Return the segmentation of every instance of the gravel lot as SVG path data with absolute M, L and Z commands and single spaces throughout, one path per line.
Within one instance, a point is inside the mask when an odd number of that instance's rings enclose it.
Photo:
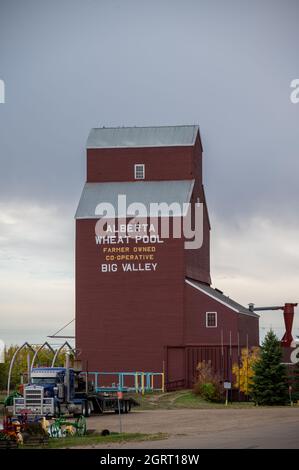
M 299 407 L 257 408 L 246 409 L 192 409 L 134 411 L 129 414 L 121 416 L 123 432 L 133 432 L 152 433 L 163 432 L 169 435 L 168 439 L 156 441 L 102 445 L 98 447 L 105 448 L 295 448 L 299 449 Z M 119 432 L 119 417 L 113 413 L 97 417 L 88 418 L 88 429 L 94 429 L 98 431 L 108 429 L 115 432 Z

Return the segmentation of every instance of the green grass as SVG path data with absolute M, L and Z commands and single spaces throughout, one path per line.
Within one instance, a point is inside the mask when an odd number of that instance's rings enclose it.
M 226 407 L 224 403 L 215 403 L 209 402 L 196 395 L 191 391 L 186 391 L 177 397 L 174 402 L 174 407 L 177 408 L 228 408 L 228 407 L 233 408 L 237 408 L 252 407 L 255 405 L 251 402 L 238 402 L 228 403 L 228 406 Z
M 94 434 L 81 437 L 71 437 L 59 438 L 55 439 L 50 437 L 49 443 L 45 448 L 55 449 L 56 448 L 68 448 L 78 446 L 93 446 L 101 444 L 126 442 L 137 441 L 143 442 L 144 441 L 148 441 L 165 439 L 169 436 L 164 433 L 147 434 L 141 433 L 112 433 L 107 436 L 103 436 Z
M 227 408 L 224 403 L 215 403 L 209 402 L 194 394 L 192 390 L 183 390 L 181 391 L 162 393 L 149 393 L 142 396 L 139 395 L 134 397 L 140 404 L 140 410 L 179 409 L 194 409 L 229 408 L 240 408 L 251 407 L 254 405 L 249 402 L 234 402 L 233 404 L 229 403 Z

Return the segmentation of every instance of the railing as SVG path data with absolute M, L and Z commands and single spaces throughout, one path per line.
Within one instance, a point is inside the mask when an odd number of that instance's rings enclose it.
M 185 388 L 185 379 L 181 379 L 179 380 L 171 381 L 166 383 L 165 386 L 166 391 L 173 391 L 180 390 Z
M 164 391 L 165 387 L 164 378 L 164 373 L 156 372 L 95 372 L 81 372 L 81 375 L 85 375 L 87 382 L 93 382 L 93 385 L 96 392 L 101 392 L 122 391 L 139 393 L 144 394 L 145 392 Z M 110 385 L 106 385 L 110 378 L 115 378 L 115 381 L 112 381 Z

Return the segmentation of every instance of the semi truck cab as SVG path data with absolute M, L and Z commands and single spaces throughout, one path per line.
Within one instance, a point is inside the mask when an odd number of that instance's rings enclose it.
M 30 383 L 24 386 L 23 397 L 14 398 L 14 414 L 17 415 L 24 411 L 30 414 L 45 416 L 58 416 L 61 414 L 68 414 L 78 415 L 82 414 L 89 416 L 91 412 L 91 404 L 86 397 L 81 396 L 76 399 L 76 392 L 75 387 L 79 380 L 79 376 L 74 369 L 59 367 L 40 367 L 32 369 L 31 374 Z
M 48 368 L 42 367 L 44 368 L 34 368 L 31 373 L 30 385 L 38 385 L 44 387 L 44 396 L 49 397 L 58 397 L 61 401 L 66 399 L 67 391 L 69 394 L 69 399 L 73 399 L 75 396 L 75 373 L 73 369 L 68 369 L 68 378 L 67 375 L 67 369 L 62 367 L 56 367 Z

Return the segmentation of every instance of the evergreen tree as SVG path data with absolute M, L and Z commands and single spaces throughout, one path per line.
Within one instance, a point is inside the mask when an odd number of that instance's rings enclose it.
M 281 364 L 282 354 L 280 343 L 278 339 L 271 329 L 270 332 L 266 335 L 261 348 L 259 360 L 254 364 L 253 369 L 255 374 L 253 378 L 252 392 L 251 394 L 254 401 L 260 405 L 284 405 L 288 400 L 288 385 L 285 365 Z
M 293 368 L 292 383 L 292 397 L 294 401 L 299 401 L 299 351 L 296 356 L 297 360 L 297 361 Z

